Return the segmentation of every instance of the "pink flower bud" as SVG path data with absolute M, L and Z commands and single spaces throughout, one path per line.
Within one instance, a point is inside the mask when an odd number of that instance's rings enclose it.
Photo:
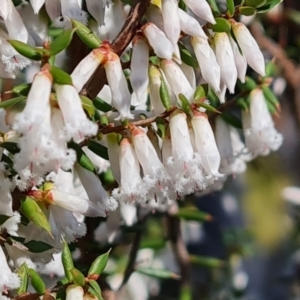
M 191 42 L 194 49 L 197 60 L 198 61 L 203 79 L 217 92 L 220 90 L 220 83 L 221 71 L 216 59 L 215 55 L 213 51 L 209 45 L 207 40 L 202 38 L 196 37 L 192 37 Z
M 185 4 L 191 9 L 193 13 L 202 19 L 212 24 L 214 24 L 216 23 L 212 13 L 212 11 L 209 5 L 206 0 L 184 0 Z
M 235 86 L 237 79 L 237 71 L 235 63 L 234 56 L 228 35 L 226 35 L 228 34 L 224 32 L 222 33 L 215 33 L 214 37 L 216 58 L 218 63 L 220 67 L 221 75 L 221 79 L 225 84 L 229 90 L 233 95 L 235 87 Z

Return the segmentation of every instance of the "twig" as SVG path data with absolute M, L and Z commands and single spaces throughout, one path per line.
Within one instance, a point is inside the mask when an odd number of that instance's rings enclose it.
M 111 47 L 114 52 L 120 56 L 122 54 L 134 37 L 139 28 L 140 28 L 142 19 L 151 0 L 137 0 L 136 5 L 132 6 L 125 23 L 119 34 L 113 42 Z M 96 71 L 90 80 L 86 83 L 81 92 L 82 95 L 87 95 L 90 99 L 94 99 L 99 93 L 106 82 L 106 78 L 103 66 L 100 66 Z

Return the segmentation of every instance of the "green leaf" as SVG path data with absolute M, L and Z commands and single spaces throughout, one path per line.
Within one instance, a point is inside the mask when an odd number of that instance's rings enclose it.
M 238 86 L 241 90 L 245 90 L 250 91 L 256 88 L 257 87 L 257 83 L 251 78 L 252 77 L 246 76 L 245 83 L 241 83 L 238 79 Z
M 18 85 L 17 85 L 13 87 L 12 92 L 18 94 L 25 96 L 27 96 L 29 92 L 31 87 L 31 83 L 26 83 Z M 6 100 L 5 102 L 7 102 Z
M 101 288 L 100 287 L 98 283 L 94 280 L 89 280 L 89 287 L 88 291 L 93 295 L 96 296 L 98 300 L 104 300 L 104 299 L 101 294 L 102 294 Z
M 256 8 L 264 5 L 267 3 L 267 0 L 246 0 L 244 4 L 246 6 L 251 6 Z
M 19 97 L 12 98 L 8 100 L 1 102 L 0 103 L 0 108 L 6 109 L 15 105 L 23 100 L 27 99 L 26 98 L 25 96 L 17 96 Z
M 257 11 L 259 13 L 265 13 L 269 11 L 275 7 L 279 4 L 283 2 L 283 0 L 272 0 L 272 2 L 268 4 L 258 8 Z
M 20 148 L 19 148 L 17 143 L 11 142 L 4 142 L 0 144 L 0 147 L 5 149 L 11 153 L 11 154 L 15 154 L 19 152 L 20 152 Z
M 177 213 L 176 215 L 180 218 L 185 220 L 202 222 L 205 221 L 210 221 L 212 220 L 212 216 L 207 213 L 200 211 L 195 207 L 187 207 L 183 208 L 180 208 Z
M 161 119 L 160 117 L 156 119 L 157 131 L 158 135 L 162 138 L 165 138 L 166 136 L 166 130 L 167 130 L 166 126 L 166 122 L 162 117 Z
M 190 255 L 190 263 L 203 266 L 210 268 L 218 268 L 224 266 L 225 262 L 219 259 L 211 257 L 199 256 L 194 255 Z
M 34 269 L 28 268 L 28 273 L 31 280 L 31 284 L 35 291 L 41 295 L 45 293 L 46 286 L 43 280 L 40 276 Z
M 192 290 L 190 286 L 187 286 L 183 285 L 182 287 L 181 285 L 180 291 L 179 300 L 193 300 Z
M 140 244 L 140 249 L 149 248 L 155 250 L 159 250 L 163 249 L 166 245 L 166 241 L 160 238 L 155 238 L 151 237 L 149 238 L 143 239 L 141 243 Z
M 239 14 L 241 15 L 250 16 L 255 14 L 256 12 L 256 8 L 249 6 L 241 6 L 243 7 L 239 7 Z
M 215 0 L 207 0 L 207 1 L 209 4 L 211 8 L 214 15 L 215 16 L 221 15 L 220 14 L 220 12 L 218 8 L 217 4 Z
M 237 129 L 242 129 L 242 124 L 241 120 L 236 117 L 232 114 L 228 112 L 223 112 L 222 115 L 221 115 L 224 120 L 224 121 L 228 123 L 234 127 L 239 128 Z
M 179 0 L 179 2 L 178 7 L 183 10 L 186 11 L 187 7 L 184 1 L 183 0 Z
M 194 93 L 194 100 L 200 100 L 204 98 L 208 98 L 206 96 L 207 91 L 205 89 L 202 85 L 199 85 L 196 89 Z
M 171 108 L 171 101 L 168 89 L 164 79 L 162 75 L 161 78 L 161 83 L 159 91 L 161 100 L 163 105 L 167 111 L 168 110 Z
M 26 57 L 30 59 L 38 61 L 41 60 L 46 53 L 45 49 L 38 49 L 31 46 L 20 41 L 16 40 L 8 40 L 8 41 L 13 47 L 17 52 Z
M 25 200 L 21 201 L 21 207 L 22 211 L 26 218 L 38 226 L 44 229 L 45 230 L 52 236 L 51 231 L 51 227 L 46 216 L 36 201 L 31 198 L 27 196 Z
M 275 95 L 271 90 L 270 88 L 266 86 L 262 86 L 262 90 L 265 98 L 268 103 L 272 104 L 275 108 L 275 110 L 279 108 L 280 106 L 279 101 L 277 97 Z
M 89 158 L 84 152 L 79 145 L 73 142 L 69 142 L 68 145 L 68 146 L 76 151 L 77 159 L 77 163 L 84 168 L 92 172 L 96 171 L 95 170 L 95 168 L 93 164 Z
M 182 43 L 178 43 L 181 58 L 184 63 L 194 68 L 198 68 L 199 66 L 197 59 L 192 55 L 189 51 Z
M 107 112 L 112 110 L 112 106 L 106 102 L 102 99 L 98 97 L 96 97 L 93 102 L 93 105 L 99 110 L 103 112 Z
M 226 19 L 219 17 L 220 18 L 215 18 L 216 24 L 212 25 L 211 27 L 214 32 L 230 32 L 231 30 L 231 23 Z
M 233 16 L 235 11 L 235 7 L 234 0 L 226 0 L 227 4 L 228 15 L 231 17 Z
M 198 101 L 195 101 L 195 103 L 198 107 L 202 107 L 206 109 L 207 111 L 211 111 L 212 112 L 221 114 L 221 112 L 217 110 L 217 109 L 210 105 L 206 103 Z
M 55 66 L 51 65 L 50 68 L 50 73 L 51 73 L 53 77 L 53 81 L 55 84 L 64 85 L 72 85 L 72 79 L 70 75 L 61 69 Z
M 71 281 L 73 280 L 73 276 L 72 275 L 71 270 L 74 269 L 73 258 L 72 260 L 72 255 L 68 246 L 67 242 L 64 239 L 63 242 L 62 259 L 63 269 L 64 267 L 65 276 L 67 277 L 69 281 Z
M 70 270 L 71 276 L 72 274 L 72 279 L 73 283 L 79 286 L 82 286 L 82 288 L 85 284 L 85 277 L 78 269 L 74 268 Z
M 27 247 L 30 252 L 35 253 L 41 253 L 54 248 L 50 245 L 42 241 L 30 240 L 32 241 L 26 242 L 28 243 L 23 243 L 25 247 Z
M 11 216 L 1 215 L 0 216 L 0 226 L 6 222 L 10 217 Z
M 180 276 L 174 273 L 164 269 L 158 269 L 150 267 L 137 267 L 135 270 L 140 273 L 146 275 L 150 277 L 161 279 L 180 279 Z
M 83 107 L 86 112 L 88 113 L 89 117 L 93 117 L 95 113 L 95 106 L 93 105 L 93 101 L 87 97 L 85 96 L 80 95 L 81 100 L 82 104 Z
M 181 107 L 183 111 L 187 114 L 190 114 L 191 112 L 191 107 L 190 103 L 186 97 L 182 94 L 179 94 L 178 96 L 181 102 Z
M 56 298 L 54 299 L 59 300 L 66 300 L 66 289 L 64 287 L 60 287 L 57 292 L 56 294 Z
M 92 140 L 89 140 L 88 144 L 88 148 L 93 152 L 99 156 L 104 159 L 109 160 L 108 151 L 106 147 Z
M 110 248 L 107 252 L 97 257 L 94 261 L 89 269 L 88 274 L 89 276 L 100 275 L 104 270 L 107 264 L 109 257 L 109 255 L 111 250 Z
M 28 275 L 26 263 L 23 263 L 17 270 L 18 277 L 20 278 L 20 285 L 18 289 L 17 290 L 17 295 L 21 295 L 27 292 L 28 286 Z
M 55 55 L 59 53 L 68 47 L 72 40 L 74 32 L 76 31 L 76 27 L 72 29 L 64 30 L 64 31 L 59 34 L 59 35 L 50 45 L 49 51 L 51 56 Z
M 71 20 L 73 27 L 76 28 L 76 32 L 80 39 L 89 47 L 95 49 L 93 48 L 98 48 L 100 47 L 102 42 L 96 35 L 92 33 L 90 29 L 83 24 L 75 20 Z

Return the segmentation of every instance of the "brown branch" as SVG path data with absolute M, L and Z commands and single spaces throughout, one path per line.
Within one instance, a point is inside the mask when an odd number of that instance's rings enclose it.
M 113 42 L 111 47 L 114 52 L 120 56 L 124 51 L 132 40 L 139 29 L 140 28 L 142 19 L 151 0 L 137 0 L 136 5 L 132 6 L 124 25 L 120 32 Z M 86 83 L 81 92 L 82 95 L 87 95 L 91 100 L 95 98 L 101 90 L 107 80 L 106 79 L 105 72 L 103 66 L 100 66 L 96 71 L 89 81 Z
M 180 220 L 177 216 L 168 215 L 166 218 L 168 239 L 170 240 L 173 252 L 177 261 L 178 265 L 180 269 L 181 281 L 181 287 L 186 287 L 191 288 L 191 274 L 189 254 L 187 250 L 184 242 L 182 237 L 180 225 Z

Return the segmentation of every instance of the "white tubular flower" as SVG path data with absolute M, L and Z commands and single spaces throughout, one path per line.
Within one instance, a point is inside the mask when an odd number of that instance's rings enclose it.
M 180 23 L 178 11 L 178 1 L 176 0 L 163 0 L 162 3 L 162 11 L 164 26 L 164 31 L 166 35 L 171 42 L 173 46 L 176 53 L 176 57 L 178 54 L 176 50 L 178 46 L 177 45 L 178 40 L 180 36 Z
M 164 31 L 164 23 L 161 9 L 157 6 L 153 4 L 150 4 L 147 10 L 145 15 L 147 20 L 152 23 L 153 23 L 162 31 Z
M 3 0 L 0 6 L 0 15 L 4 20 L 8 20 L 7 19 L 9 15 L 10 5 L 9 7 L 8 1 L 4 0 L 4 2 Z
M 196 77 L 194 68 L 182 62 L 183 63 L 179 66 L 185 75 L 193 89 L 196 89 Z
M 120 203 L 120 213 L 123 220 L 126 226 L 133 226 L 137 221 L 137 207 L 136 205 L 127 203 L 128 204 Z
M 78 3 L 80 3 L 76 0 L 60 0 L 61 2 L 61 10 L 62 16 L 67 18 L 68 19 L 74 19 L 84 24 L 88 23 L 87 22 L 87 13 L 81 9 L 81 8 Z M 58 19 L 56 23 L 56 25 L 66 26 L 70 27 L 70 23 L 69 20 L 62 20 Z
M 45 8 L 48 15 L 52 21 L 54 21 L 59 17 L 61 13 L 61 9 L 60 0 L 46 0 L 45 3 Z
M 166 172 L 162 163 L 159 158 L 155 149 L 144 130 L 134 126 L 135 127 L 131 127 L 131 131 L 132 139 L 136 155 L 143 170 L 145 187 L 148 193 L 148 197 L 150 197 L 160 204 L 162 204 L 172 199 L 176 196 L 173 191 L 171 183 L 171 178 Z
M 227 33 L 223 32 L 224 33 L 215 33 L 214 37 L 215 45 L 216 58 L 221 70 L 221 79 L 228 88 L 230 93 L 233 94 L 235 89 L 235 85 L 237 80 L 237 71 L 235 63 L 233 51 Z
M 247 147 L 251 153 L 255 156 L 260 155 L 268 155 L 272 151 L 276 151 L 281 146 L 283 139 L 282 135 L 276 131 L 272 118 L 267 106 L 263 93 L 261 89 L 257 88 L 250 93 L 250 113 L 243 112 L 242 118 L 243 124 L 243 128 Z
M 262 76 L 265 76 L 265 63 L 263 55 L 256 41 L 251 34 L 248 29 L 243 23 L 237 23 L 239 22 L 232 24 L 232 29 L 236 39 L 247 61 L 247 62 L 252 69 Z
M 183 10 L 179 8 L 178 11 L 179 13 L 180 27 L 182 31 L 191 36 L 200 37 L 204 39 L 208 39 L 201 26 L 198 21 Z
M 223 176 L 219 172 L 219 168 L 221 160 L 220 154 L 217 147 L 215 139 L 214 134 L 210 125 L 207 115 L 198 111 L 194 111 L 194 114 L 191 121 L 195 136 L 195 142 L 197 150 L 200 155 L 202 160 L 202 164 L 207 174 L 211 177 L 213 176 L 218 177 Z
M 244 83 L 247 69 L 247 61 L 244 55 L 240 52 L 238 47 L 236 43 L 233 38 L 229 35 L 229 37 L 231 45 L 233 52 L 235 63 L 237 69 L 238 77 L 242 83 Z
M 69 85 L 61 85 L 55 84 L 55 88 L 57 95 L 58 103 L 62 113 L 64 119 L 66 139 L 69 140 L 73 138 L 75 142 L 80 142 L 86 137 L 95 135 L 97 132 L 97 125 L 88 119 L 82 107 L 82 103 L 77 91 L 73 86 Z
M 106 135 L 107 145 L 109 159 L 112 172 L 114 177 L 116 181 L 120 184 L 120 177 L 121 179 L 120 170 L 119 158 L 120 152 L 120 148 L 118 145 L 118 134 L 114 133 L 110 133 Z
M 132 119 L 133 116 L 130 111 L 131 97 L 126 79 L 124 74 L 122 68 L 119 56 L 112 52 L 110 52 L 109 57 L 107 61 L 104 65 L 105 70 L 108 83 L 112 93 L 112 98 L 113 106 L 117 109 L 120 114 L 121 115 L 117 118 L 122 120 L 127 119 Z
M 172 44 L 163 31 L 160 30 L 155 24 L 151 23 L 147 23 L 143 28 L 143 32 L 154 51 L 156 55 L 160 58 L 167 59 L 172 59 L 173 51 L 174 53 L 174 48 Z
M 156 66 L 151 65 L 149 69 L 149 75 L 150 83 L 149 87 L 151 104 L 152 104 L 154 110 L 154 114 L 157 115 L 161 114 L 165 111 L 165 107 L 163 106 L 162 101 L 160 95 L 160 88 L 163 80 L 162 75 L 158 68 L 154 67 Z M 170 89 L 169 85 L 165 79 L 165 82 L 170 95 L 172 93 Z
M 192 100 L 193 95 L 194 93 L 194 89 L 179 66 L 172 60 L 161 60 L 161 66 L 163 71 L 172 90 L 177 98 L 180 93 L 184 95 L 187 99 Z
M 202 77 L 214 90 L 216 92 L 220 91 L 220 82 L 221 72 L 220 67 L 217 62 L 215 55 L 213 51 L 209 45 L 207 40 L 202 38 L 196 37 L 192 37 L 191 42 L 195 52 L 196 57 L 200 67 Z
M 184 0 L 185 4 L 191 9 L 193 13 L 202 19 L 212 24 L 214 24 L 216 23 L 212 13 L 212 11 L 209 5 L 206 0 Z
M 133 91 L 133 93 L 137 99 L 137 104 L 142 104 L 146 103 L 148 94 L 148 88 L 149 80 L 148 76 L 149 60 L 149 48 L 146 42 L 141 38 L 139 38 L 133 42 L 133 46 L 131 64 L 131 68 L 130 66 L 131 71 L 130 80 Z
M 140 202 L 144 203 L 146 200 L 146 191 L 142 179 L 140 175 L 140 168 L 139 163 L 132 144 L 126 137 L 120 142 L 120 157 L 119 155 L 121 177 L 120 182 L 120 187 L 114 190 L 112 194 L 114 198 L 115 198 L 121 202 L 128 203 Z
M 84 296 L 84 291 L 82 287 L 80 286 L 75 285 L 71 285 L 67 287 L 66 292 L 66 300 L 82 300 L 84 299 L 83 294 Z
M 35 14 L 38 14 L 42 6 L 44 5 L 45 1 L 46 0 L 30 0 L 30 2 L 34 11 Z
M 27 43 L 28 39 L 28 33 L 26 28 L 20 15 L 14 5 L 12 1 L 13 0 L 5 0 L 1 2 L 6 2 L 8 11 L 7 18 L 3 20 L 8 33 L 10 39 L 13 39 L 18 40 L 24 43 Z
M 86 0 L 86 4 L 88 12 L 93 16 L 99 25 L 99 26 L 104 25 L 104 21 L 105 9 L 106 2 L 110 2 L 111 1 L 101 0 Z
M 112 197 L 110 199 L 107 193 L 103 187 L 101 182 L 99 178 L 93 173 L 85 169 L 78 164 L 76 164 L 75 169 L 79 177 L 82 184 L 85 189 L 89 199 L 91 201 L 99 207 L 99 211 L 101 211 L 101 214 L 104 215 L 109 211 L 115 210 L 117 208 L 118 204 Z
M 73 84 L 77 91 L 78 92 L 80 92 L 84 85 L 90 78 L 96 70 L 103 60 L 104 56 L 103 50 L 99 49 L 94 49 L 83 59 L 80 62 L 73 71 L 71 75 L 72 81 Z
M 170 150 L 170 146 L 166 140 L 164 140 L 163 147 L 163 160 L 167 167 L 169 173 L 172 177 L 174 182 L 174 187 L 178 195 L 181 196 L 192 193 L 197 190 L 201 190 L 205 188 L 204 177 L 200 165 L 200 156 L 194 156 L 194 151 L 192 146 L 188 127 L 186 119 L 186 114 L 180 111 L 176 111 L 171 115 L 169 120 L 170 124 L 170 128 L 172 156 L 168 157 Z
M 0 279 L 0 294 L 4 293 L 2 292 L 7 292 L 7 290 L 16 289 L 20 286 L 20 279 L 17 274 L 13 273 L 7 263 L 7 259 L 3 251 L 2 247 L 0 247 L 0 266 L 1 270 Z

